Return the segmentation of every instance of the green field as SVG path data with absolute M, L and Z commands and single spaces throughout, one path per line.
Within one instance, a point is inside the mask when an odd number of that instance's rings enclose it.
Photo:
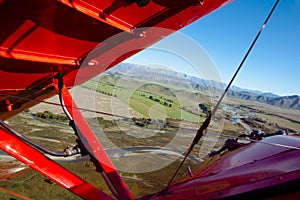
M 204 121 L 200 116 L 182 109 L 183 106 L 192 106 L 194 102 L 190 102 L 187 100 L 183 101 L 179 101 L 173 93 L 172 90 L 165 86 L 157 84 L 147 84 L 137 88 L 134 88 L 134 86 L 140 84 L 137 80 L 130 80 L 122 81 L 126 84 L 119 85 L 115 85 L 116 79 L 118 78 L 110 78 L 109 80 L 110 82 L 91 80 L 82 85 L 82 87 L 107 95 L 117 98 L 124 103 L 128 105 L 133 109 L 141 114 L 146 118 L 158 119 L 165 118 L 170 118 L 194 122 Z M 104 80 L 108 81 L 108 77 Z

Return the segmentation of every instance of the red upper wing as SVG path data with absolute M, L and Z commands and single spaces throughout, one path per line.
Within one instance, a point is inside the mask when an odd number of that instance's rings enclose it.
M 166 0 L 162 1 L 154 0 L 144 7 L 138 7 L 136 3 L 129 0 L 31 0 L 24 1 L 12 0 L 0 0 L 0 101 L 0 118 L 5 119 L 15 114 L 38 103 L 38 101 L 49 97 L 55 94 L 52 86 L 53 78 L 56 74 L 61 73 L 65 74 L 65 84 L 69 87 L 79 84 L 97 75 L 132 55 L 154 43 L 169 34 L 180 29 L 221 6 L 230 0 L 207 0 L 202 4 L 199 0 L 181 1 Z M 154 27 L 167 28 L 164 30 L 152 29 Z M 19 96 L 18 99 L 7 95 Z M 90 53 L 96 47 L 94 51 Z

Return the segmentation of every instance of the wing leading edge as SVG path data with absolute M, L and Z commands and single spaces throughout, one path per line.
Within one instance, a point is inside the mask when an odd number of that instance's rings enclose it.
M 225 4 L 229 0 L 206 1 L 202 3 L 198 1 L 151 1 L 147 6 L 139 7 L 135 2 L 123 0 L 107 0 L 103 1 L 93 0 L 75 1 L 59 0 L 31 0 L 25 1 L 5 0 L 0 2 L 0 30 L 0 118 L 5 119 L 22 111 L 55 94 L 53 87 L 53 77 L 59 73 L 65 74 L 65 83 L 69 88 L 86 81 L 152 44 L 175 31 L 189 24 Z M 116 39 L 115 35 L 122 35 Z M 155 27 L 164 29 L 155 30 Z

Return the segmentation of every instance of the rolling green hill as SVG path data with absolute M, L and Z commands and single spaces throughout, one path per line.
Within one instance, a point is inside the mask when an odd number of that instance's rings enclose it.
M 118 99 L 127 104 L 133 109 L 141 114 L 146 118 L 160 119 L 171 118 L 195 122 L 203 121 L 203 113 L 198 107 L 199 103 L 197 99 L 198 94 L 183 90 L 178 90 L 161 84 L 151 83 L 147 83 L 131 78 L 122 78 L 122 83 L 120 83 L 120 77 L 110 74 L 105 74 L 100 77 L 89 81 L 82 85 L 82 87 L 90 89 L 103 94 L 111 96 Z M 184 108 L 185 106 L 194 107 L 192 111 Z M 209 98 L 201 98 L 205 100 Z

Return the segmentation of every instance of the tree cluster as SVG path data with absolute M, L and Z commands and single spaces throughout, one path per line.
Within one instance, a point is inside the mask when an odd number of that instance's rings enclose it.
M 40 112 L 36 113 L 36 115 L 35 116 L 43 119 L 47 119 L 54 120 L 63 121 L 63 122 L 68 120 L 68 119 L 65 115 L 55 114 L 49 111 L 43 111 L 45 112 Z

